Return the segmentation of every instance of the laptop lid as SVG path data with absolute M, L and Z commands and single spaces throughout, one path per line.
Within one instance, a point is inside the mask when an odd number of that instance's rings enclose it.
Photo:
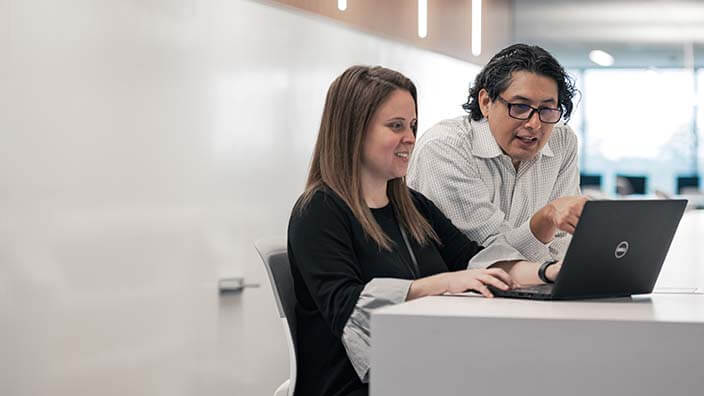
M 552 294 L 553 298 L 608 297 L 625 296 L 652 292 L 686 205 L 687 200 L 593 200 L 586 203 L 555 283 Z

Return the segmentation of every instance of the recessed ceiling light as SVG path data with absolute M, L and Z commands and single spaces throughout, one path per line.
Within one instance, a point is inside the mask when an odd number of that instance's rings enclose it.
M 608 53 L 604 51 L 600 50 L 592 50 L 589 54 L 590 60 L 598 65 L 603 66 L 610 66 L 614 64 L 614 58 Z

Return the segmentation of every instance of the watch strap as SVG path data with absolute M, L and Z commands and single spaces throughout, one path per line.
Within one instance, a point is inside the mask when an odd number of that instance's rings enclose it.
M 558 260 L 547 260 L 541 264 L 538 270 L 538 276 L 540 280 L 546 283 L 553 283 L 555 282 L 551 280 L 547 277 L 546 272 L 549 266 L 554 264 L 558 262 Z

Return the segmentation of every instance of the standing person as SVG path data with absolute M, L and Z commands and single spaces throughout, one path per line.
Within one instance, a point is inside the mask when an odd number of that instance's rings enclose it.
M 499 247 L 483 249 L 455 227 L 429 199 L 407 187 L 404 179 L 415 141 L 417 118 L 416 88 L 411 81 L 399 73 L 382 67 L 352 66 L 336 79 L 329 88 L 305 191 L 293 209 L 288 230 L 288 252 L 297 300 L 296 313 L 297 378 L 295 391 L 300 395 L 368 395 L 371 309 L 425 296 L 473 290 L 492 298 L 488 285 L 505 290 L 520 283 L 541 283 L 534 271 L 520 271 L 536 264 L 524 261 L 512 250 Z M 549 279 L 555 279 L 559 266 L 552 266 L 546 274 Z
M 554 57 L 541 47 L 515 43 L 497 53 L 479 73 L 470 89 L 468 102 L 462 107 L 470 114 L 438 123 L 420 137 L 408 171 L 408 184 L 435 202 L 444 213 L 470 238 L 485 246 L 495 243 L 507 243 L 529 260 L 540 262 L 562 259 L 581 214 L 586 198 L 580 196 L 577 137 L 570 127 L 558 121 L 569 118 L 573 108 L 574 83 Z

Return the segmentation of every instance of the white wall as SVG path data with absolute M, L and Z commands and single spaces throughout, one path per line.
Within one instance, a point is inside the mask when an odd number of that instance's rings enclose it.
M 363 34 L 322 19 L 250 1 L 181 0 L 103 1 L 0 0 L 0 352 L 0 395 L 188 395 L 204 392 L 211 395 L 268 395 L 288 374 L 286 349 L 267 280 L 252 245 L 253 239 L 284 233 L 291 205 L 301 191 L 327 88 L 332 79 L 352 63 L 381 64 L 402 71 L 415 80 L 420 90 L 420 126 L 422 131 L 441 118 L 458 115 L 476 66 Z M 219 277 L 241 275 L 263 287 L 221 297 L 216 290 Z

